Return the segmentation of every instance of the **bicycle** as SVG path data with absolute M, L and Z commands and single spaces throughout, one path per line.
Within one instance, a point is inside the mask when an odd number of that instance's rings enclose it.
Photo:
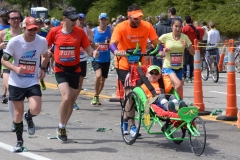
M 142 88 L 138 86 L 139 84 L 125 97 L 124 103 L 122 106 L 121 118 L 121 131 L 123 139 L 127 145 L 132 145 L 136 140 L 140 134 L 139 131 L 142 126 L 148 134 L 161 134 L 165 135 L 167 139 L 172 141 L 177 144 L 181 144 L 185 140 L 189 140 L 191 149 L 194 154 L 200 156 L 204 152 L 206 143 L 206 132 L 205 125 L 201 117 L 198 116 L 198 108 L 194 106 L 182 107 L 177 113 L 166 111 L 155 105 L 151 104 L 150 106 L 146 105 L 147 98 L 145 93 Z M 136 135 L 132 137 L 129 133 L 130 127 L 127 127 L 128 133 L 126 133 L 126 126 L 122 125 L 124 123 L 129 123 L 124 121 L 124 113 L 129 112 L 134 108 L 135 110 L 135 114 L 134 118 L 137 129 Z M 159 124 L 161 131 L 159 132 L 153 131 L 151 130 L 155 124 Z M 176 91 L 176 90 L 172 89 L 170 94 L 174 94 L 177 99 L 180 100 L 180 97 Z M 131 109 L 127 111 L 125 107 L 128 102 L 131 106 Z M 149 56 L 149 54 L 133 54 L 139 56 Z M 129 53 L 127 50 L 127 52 L 130 56 L 135 52 Z M 145 117 L 146 111 L 150 115 Z M 185 137 L 187 134 L 189 137 Z M 142 75 L 139 77 L 142 78 Z M 147 117 L 149 117 L 148 121 Z
M 217 83 L 219 79 L 219 73 L 217 61 L 217 55 L 216 57 L 215 52 L 214 50 L 216 49 L 207 49 L 209 50 L 205 50 L 205 54 L 201 59 L 201 76 L 204 81 L 207 81 L 209 77 L 209 74 L 211 74 L 212 78 L 215 83 Z M 207 56 L 206 54 L 206 51 L 208 51 L 210 55 L 211 56 Z
M 235 71 L 238 73 L 240 73 L 240 44 L 239 42 L 236 46 L 236 48 L 234 52 L 235 52 Z

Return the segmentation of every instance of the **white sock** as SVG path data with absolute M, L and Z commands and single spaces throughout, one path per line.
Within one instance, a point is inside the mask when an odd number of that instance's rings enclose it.
M 8 106 L 10 114 L 13 120 L 14 116 L 14 108 L 12 102 L 13 101 L 8 100 Z
M 65 128 L 65 124 L 63 124 L 59 123 L 59 128 Z

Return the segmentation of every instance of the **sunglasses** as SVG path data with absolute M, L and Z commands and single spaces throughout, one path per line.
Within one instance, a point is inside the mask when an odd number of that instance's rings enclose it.
M 37 31 L 39 29 L 35 28 L 31 28 L 33 29 L 26 29 L 30 32 L 33 31 Z
M 13 18 L 9 18 L 14 21 L 17 20 L 21 20 L 21 18 L 19 17 L 11 17 Z
M 76 19 L 70 19 L 72 22 L 77 21 L 78 18 L 74 18 Z
M 154 75 L 158 76 L 159 74 L 159 72 L 150 72 L 149 71 L 150 75 Z

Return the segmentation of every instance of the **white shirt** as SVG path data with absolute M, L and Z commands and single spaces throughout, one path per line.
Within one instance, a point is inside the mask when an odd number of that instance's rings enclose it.
M 202 26 L 202 27 L 204 30 L 203 40 L 205 41 L 208 40 L 208 32 L 207 34 L 208 30 L 207 26 Z
M 216 46 L 214 47 L 218 46 L 218 44 L 220 40 L 220 35 L 219 31 L 215 29 L 211 29 L 208 33 L 208 37 L 207 42 L 208 45 L 211 44 L 210 46 Z
M 38 74 L 40 62 L 40 55 L 46 53 L 48 49 L 47 42 L 45 38 L 38 35 L 36 35 L 35 40 L 31 42 L 26 42 L 23 37 L 23 34 L 22 34 L 12 38 L 8 43 L 7 47 L 5 51 L 6 52 L 12 56 L 14 61 L 13 64 L 15 66 L 22 66 L 26 68 L 26 70 L 24 74 L 17 74 L 16 72 L 12 71 L 10 73 L 8 84 L 14 86 L 21 88 L 25 88 L 30 87 L 36 84 L 39 84 L 38 79 Z
M 88 59 L 88 55 L 85 50 L 81 47 L 80 48 L 80 62 L 87 61 Z M 85 26 L 83 29 L 87 35 L 87 29 Z

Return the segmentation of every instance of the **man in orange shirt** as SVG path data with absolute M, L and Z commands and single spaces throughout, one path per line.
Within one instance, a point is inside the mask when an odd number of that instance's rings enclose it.
M 54 71 L 57 83 L 58 83 L 58 87 L 62 97 L 62 101 L 60 105 L 60 122 L 57 129 L 57 136 L 60 141 L 67 141 L 66 125 L 71 115 L 73 110 L 72 108 L 77 97 L 79 93 L 79 82 L 81 69 L 80 66 L 80 47 L 82 47 L 87 53 L 90 57 L 98 58 L 99 52 L 95 50 L 90 46 L 90 42 L 84 30 L 77 26 L 76 27 L 76 22 L 78 17 L 78 13 L 74 7 L 68 7 L 63 10 L 63 25 L 61 26 L 55 27 L 51 29 L 46 38 L 48 42 L 48 46 L 55 45 L 54 57 L 55 63 Z
M 131 61 L 126 57 L 125 57 L 127 48 L 128 49 L 132 49 L 136 48 L 136 45 L 139 44 L 142 53 L 146 53 L 147 42 L 148 38 L 150 40 L 152 44 L 156 47 L 157 44 L 161 44 L 159 40 L 155 30 L 151 24 L 142 20 L 143 14 L 139 6 L 137 5 L 130 5 L 127 10 L 128 14 L 128 20 L 124 21 L 120 23 L 115 27 L 111 38 L 110 47 L 111 52 L 115 55 L 120 55 L 116 57 L 115 58 L 115 67 L 117 71 L 118 77 L 118 78 L 122 83 L 124 86 L 124 82 L 127 75 L 129 71 L 129 66 L 134 63 L 137 64 L 137 62 Z M 135 138 L 136 134 L 136 128 L 135 123 L 133 118 L 134 116 L 135 111 L 133 108 L 131 111 L 127 112 L 124 114 L 125 122 L 124 124 L 130 125 L 130 136 Z M 130 86 L 126 83 L 124 87 L 125 89 L 125 94 L 127 95 L 130 91 Z M 128 111 L 131 105 L 127 103 L 126 107 Z M 164 50 L 162 45 L 160 45 L 159 50 L 160 51 Z M 123 128 L 128 128 L 128 126 L 123 126 Z M 124 133 L 128 132 L 129 131 L 124 131 Z

